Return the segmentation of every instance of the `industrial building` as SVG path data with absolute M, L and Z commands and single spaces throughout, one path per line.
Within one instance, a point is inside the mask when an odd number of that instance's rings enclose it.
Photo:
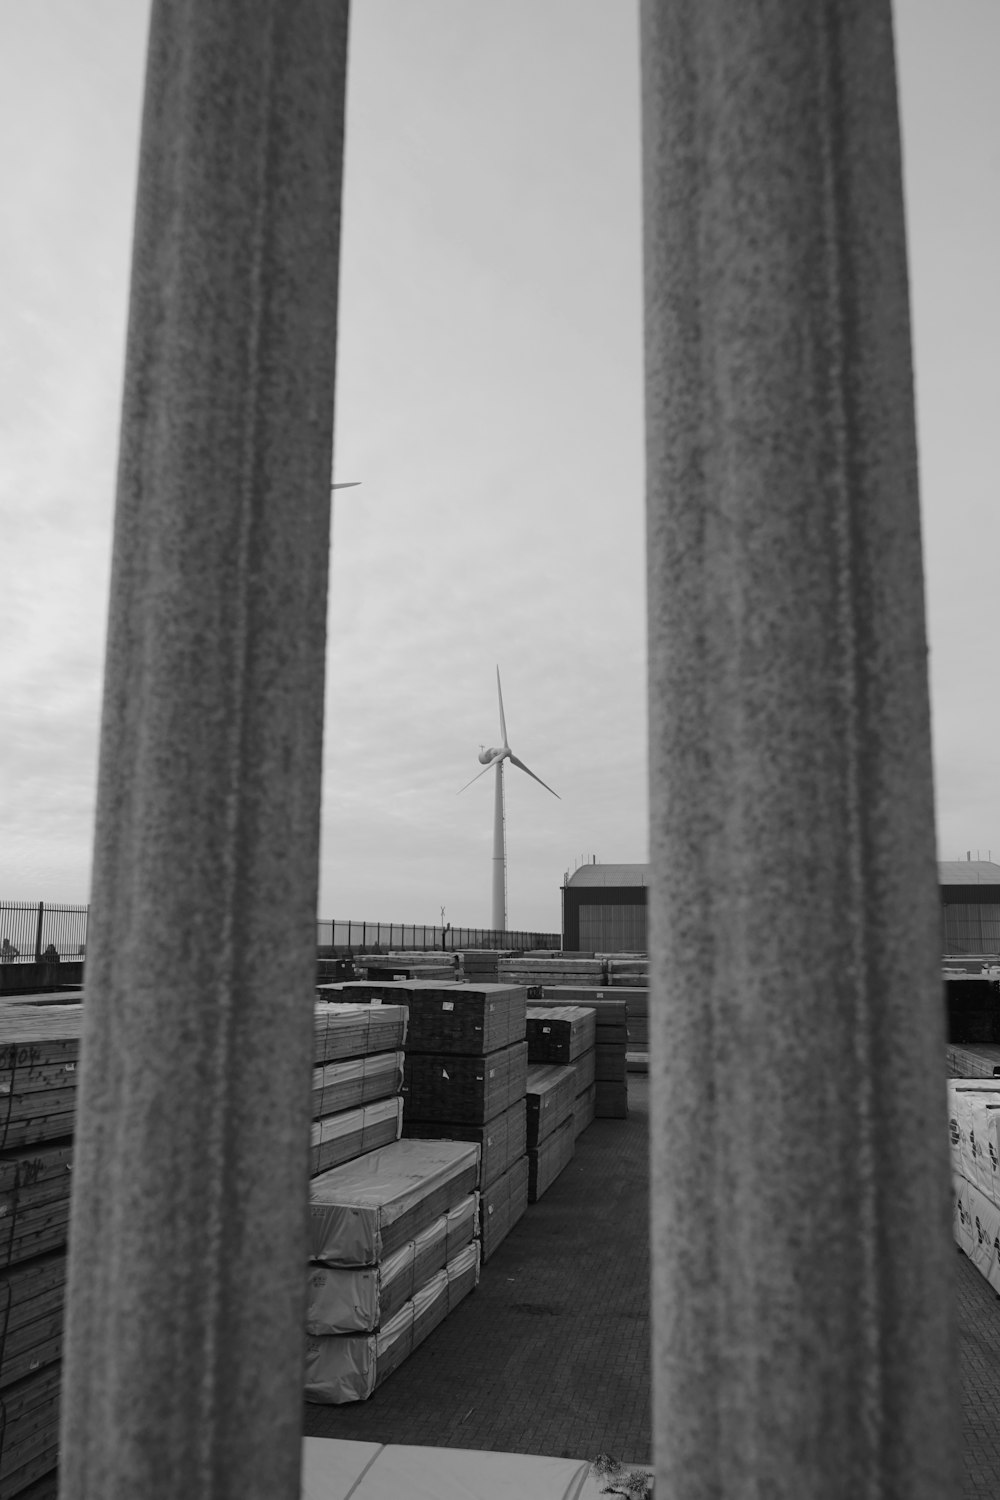
M 593 862 L 581 866 L 570 875 L 567 871 L 562 889 L 563 909 L 563 951 L 612 953 L 619 952 L 644 953 L 647 949 L 647 891 L 650 867 L 646 864 L 606 864 Z
M 989 861 L 940 861 L 939 869 L 942 903 L 943 952 L 947 957 L 1000 955 L 1000 864 Z
M 589 952 L 645 952 L 647 948 L 646 906 L 649 876 L 648 864 L 606 864 L 593 862 L 581 866 L 571 874 L 567 872 L 562 890 L 563 908 L 563 950 Z M 971 860 L 938 862 L 942 906 L 942 954 L 951 957 L 1000 956 L 1000 863 Z

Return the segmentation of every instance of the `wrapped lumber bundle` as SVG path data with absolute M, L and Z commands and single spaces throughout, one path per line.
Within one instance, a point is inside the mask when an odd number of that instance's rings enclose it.
M 356 980 L 317 986 L 317 999 L 339 1003 L 350 1003 L 358 1005 L 397 1004 L 408 1007 L 412 992 L 419 988 L 457 983 L 454 979 L 421 978 L 409 978 Z
M 498 964 L 501 960 L 514 956 L 512 950 L 470 950 L 462 950 L 460 955 L 461 967 L 466 979 L 473 983 L 488 982 L 496 983 L 498 979 Z
M 475 1143 L 402 1139 L 315 1177 L 310 1184 L 310 1260 L 338 1266 L 372 1266 L 406 1243 L 475 1190 L 479 1171 L 479 1150 Z
M 453 1208 L 436 1219 L 418 1235 L 374 1266 L 358 1267 L 310 1265 L 308 1280 L 306 1330 L 309 1337 L 373 1332 L 390 1321 L 417 1292 L 475 1238 L 478 1225 L 478 1194 L 467 1195 Z
M 526 990 L 521 986 L 492 984 L 428 985 L 412 992 L 409 1001 L 409 1026 L 406 1047 L 407 1053 L 472 1055 L 481 1056 L 526 1040 Z
M 367 980 L 403 980 L 425 978 L 441 981 L 455 980 L 460 977 L 460 963 L 458 955 L 432 951 L 427 953 L 413 952 L 398 954 L 381 954 L 359 955 L 354 958 L 354 966 L 359 976 Z
M 578 1095 L 595 1083 L 596 1075 L 596 1048 L 592 1048 L 577 1059 L 572 1065 L 576 1074 L 576 1090 Z
M 313 1177 L 398 1141 L 402 1131 L 403 1110 L 402 1099 L 398 1095 L 350 1110 L 338 1112 L 313 1121 L 311 1129 L 310 1160 L 310 1173 Z
M 1000 1068 L 1000 1045 L 992 1043 L 979 1043 L 974 1045 L 949 1045 L 946 1052 L 946 1069 L 948 1076 L 963 1079 L 980 1078 L 991 1079 L 994 1075 L 994 1070 Z
M 314 1403 L 339 1404 L 367 1399 L 378 1385 L 382 1383 L 479 1282 L 480 1242 L 473 1240 L 409 1299 L 396 1315 L 374 1332 L 363 1334 L 307 1337 L 305 1398 Z
M 480 1057 L 406 1053 L 403 1090 L 406 1119 L 456 1124 L 483 1124 L 508 1109 L 524 1095 L 527 1072 L 527 1042 L 520 1042 Z
M 481 1192 L 480 1212 L 482 1259 L 487 1260 L 526 1211 L 528 1199 L 529 1164 L 526 1153 L 514 1160 L 507 1171 L 487 1185 Z
M 529 1066 L 526 1094 L 527 1143 L 529 1152 L 562 1125 L 567 1118 L 572 1118 L 577 1090 L 575 1068 L 569 1065 L 541 1064 Z
M 65 1272 L 81 1010 L 80 1004 L 11 1003 L 0 1008 L 0 1407 L 0 1494 L 13 1496 L 44 1480 L 57 1464 L 58 1408 Z
M 0 1010 L 0 1153 L 45 1141 L 69 1137 L 73 1131 L 76 1102 L 76 1072 L 79 1054 L 80 1005 L 20 1005 L 9 1003 Z
M 394 1052 L 404 1047 L 407 1027 L 407 1008 L 405 1004 L 386 1004 L 376 1007 L 365 1004 L 320 1001 L 314 1005 L 314 1062 L 318 1064 L 384 1052 Z M 341 991 L 342 986 L 321 987 Z
M 511 1107 L 482 1124 L 475 1125 L 419 1121 L 412 1121 L 404 1116 L 403 1138 L 464 1140 L 479 1143 L 481 1153 L 479 1187 L 481 1191 L 506 1172 L 527 1150 L 525 1100 L 519 1099 Z
M 529 956 L 501 961 L 498 965 L 498 979 L 500 983 L 523 984 L 530 987 L 545 985 L 572 984 L 600 987 L 604 980 L 604 967 L 601 961 L 592 957 L 576 958 L 564 955 L 546 958 Z
M 404 1052 L 400 1050 L 321 1064 L 313 1069 L 313 1120 L 397 1095 L 402 1083 Z
M 574 1103 L 574 1134 L 577 1138 L 593 1121 L 596 1115 L 596 1083 L 592 1083 L 576 1095 Z
M 529 1050 L 529 1063 L 571 1063 L 594 1048 L 596 1040 L 596 1012 L 593 1008 L 575 1005 L 557 1006 L 533 1006 L 528 1007 L 526 1027 Z
M 607 984 L 612 987 L 633 987 L 648 988 L 648 957 L 637 955 L 604 955 Z
M 596 1118 L 625 1118 L 627 1114 L 627 1077 L 628 1019 L 627 998 L 623 993 L 577 986 L 544 986 L 542 1002 L 546 1008 L 584 1004 L 595 1011 L 595 1077 L 601 1084 L 621 1086 L 599 1090 L 595 1096 Z
M 22 1493 L 56 1468 L 58 1459 L 60 1365 L 53 1363 L 30 1374 L 0 1391 L 0 1495 L 9 1500 Z
M 528 1194 L 528 1203 L 535 1203 L 551 1185 L 572 1159 L 575 1149 L 575 1123 L 572 1107 L 570 1113 L 557 1127 L 534 1147 L 529 1147 L 528 1154 L 529 1173 Z
M 39 1369 L 59 1361 L 62 1350 L 62 1329 L 65 1291 L 66 1257 L 64 1251 L 54 1251 L 23 1263 L 7 1266 L 0 1274 L 0 1391 Z
M 953 1196 L 956 1200 L 956 1215 L 952 1222 L 957 1246 L 966 1253 L 996 1293 L 1000 1296 L 1000 1209 L 974 1184 L 960 1177 L 957 1182 L 953 1181 Z

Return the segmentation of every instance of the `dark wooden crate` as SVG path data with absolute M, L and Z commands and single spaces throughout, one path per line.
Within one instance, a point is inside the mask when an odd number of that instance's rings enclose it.
M 482 1124 L 508 1109 L 525 1093 L 527 1074 L 527 1043 L 521 1042 L 482 1057 L 421 1054 L 407 1054 L 403 1082 L 404 1119 L 463 1124 Z
M 591 1083 L 584 1091 L 577 1095 L 574 1105 L 574 1134 L 577 1138 L 596 1118 L 596 1083 Z
M 572 1065 L 541 1064 L 529 1066 L 526 1093 L 527 1144 L 530 1150 L 559 1128 L 568 1116 L 572 1116 L 577 1090 L 576 1071 Z
M 527 1009 L 527 1037 L 529 1048 L 529 1063 L 570 1063 L 595 1046 L 596 1035 L 596 1010 L 585 1006 L 531 1006 Z
M 627 1118 L 628 1109 L 627 1082 L 606 1082 L 599 1077 L 596 1081 L 596 1118 Z
M 528 1201 L 532 1203 L 536 1202 L 571 1161 L 575 1151 L 575 1122 L 572 1110 L 568 1117 L 536 1147 L 530 1148 L 527 1154 L 529 1166 Z
M 411 994 L 407 1050 L 415 1053 L 483 1055 L 524 1040 L 526 1033 L 526 992 L 523 987 L 497 984 L 454 984 L 437 987 L 429 985 Z

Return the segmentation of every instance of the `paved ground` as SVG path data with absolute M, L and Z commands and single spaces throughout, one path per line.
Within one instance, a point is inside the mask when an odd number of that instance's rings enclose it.
M 306 1435 L 591 1458 L 604 1451 L 623 1462 L 643 1464 L 650 1460 L 649 1323 L 647 1184 L 648 1078 L 630 1074 L 630 1115 L 626 1121 L 597 1120 L 577 1139 L 574 1160 L 520 1220 L 483 1268 L 479 1285 L 367 1402 L 340 1406 L 305 1406 Z
M 578 1139 L 574 1161 L 518 1224 L 484 1268 L 479 1286 L 367 1402 L 338 1407 L 306 1406 L 304 1430 L 308 1435 L 591 1458 L 603 1450 L 625 1462 L 650 1464 L 647 1172 L 648 1078 L 629 1076 L 630 1116 L 627 1121 L 597 1121 Z M 954 1271 L 960 1338 L 965 1472 L 961 1500 L 995 1500 L 1000 1493 L 1000 1301 L 972 1263 L 956 1249 Z

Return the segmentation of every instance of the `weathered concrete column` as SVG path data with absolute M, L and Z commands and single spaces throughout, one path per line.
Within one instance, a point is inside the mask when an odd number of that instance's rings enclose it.
M 644 0 L 642 26 L 646 291 L 652 892 L 652 1220 L 657 1491 L 669 1500 L 715 1497 L 940 1500 L 958 1485 L 940 952 L 905 244 L 889 0 L 760 0 Z
M 63 1498 L 298 1497 L 308 1142 L 325 631 L 347 0 L 157 0 L 153 5 L 140 165 L 108 642 L 72 1220 L 60 1494 Z

